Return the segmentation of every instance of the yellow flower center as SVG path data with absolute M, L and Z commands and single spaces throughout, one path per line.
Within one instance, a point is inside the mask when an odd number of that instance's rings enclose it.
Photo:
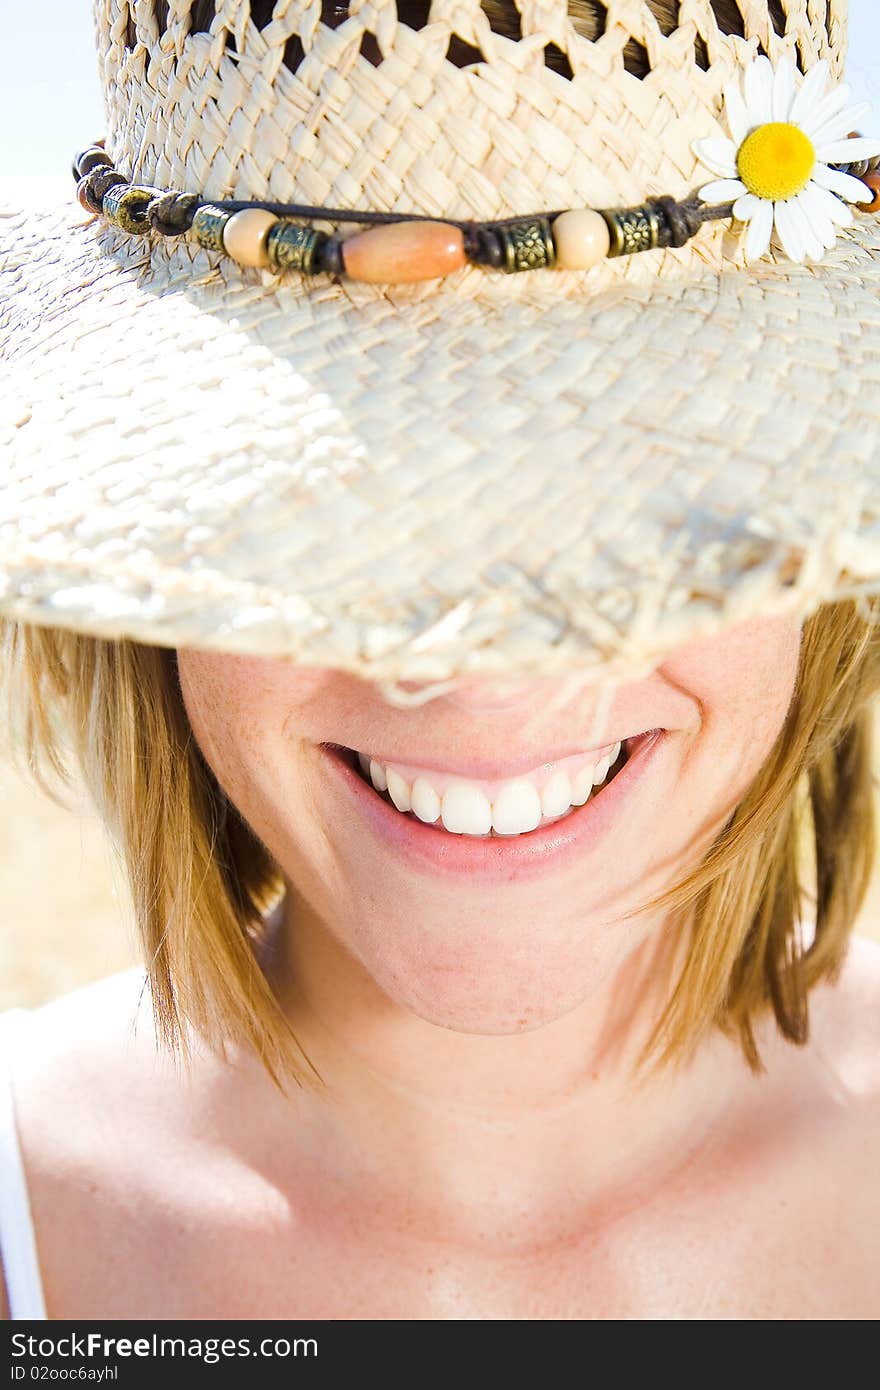
M 750 133 L 740 147 L 737 157 L 738 174 L 749 192 L 760 198 L 775 201 L 787 200 L 801 192 L 809 183 L 816 161 L 816 153 L 813 144 L 800 128 L 790 123 L 774 122 L 760 126 Z

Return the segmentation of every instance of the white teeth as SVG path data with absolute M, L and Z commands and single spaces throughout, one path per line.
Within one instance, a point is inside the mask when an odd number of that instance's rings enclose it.
M 555 817 L 563 814 L 570 809 L 572 802 L 572 792 L 571 781 L 565 772 L 557 771 L 545 786 L 541 796 L 541 804 L 543 815 L 547 817 Z
M 621 747 L 621 743 L 617 742 L 604 758 L 599 761 L 593 772 L 593 785 L 597 786 L 601 784 L 607 776 L 611 766 L 615 763 L 619 755 Z
M 465 783 L 454 783 L 447 788 L 442 799 L 442 823 L 447 830 L 453 833 L 476 835 L 487 835 L 492 827 L 492 810 L 488 798 L 477 788 Z
M 419 819 L 427 823 L 434 823 L 439 819 L 441 808 L 440 799 L 432 786 L 426 779 L 418 777 L 413 784 L 411 794 L 412 810 Z
M 388 768 L 386 772 L 388 792 L 397 810 L 401 812 L 408 812 L 412 807 L 411 793 L 409 785 L 403 777 L 392 768 Z
M 572 781 L 572 805 L 581 806 L 585 804 L 591 794 L 593 783 L 593 765 L 587 763 L 574 777 Z
M 535 829 L 539 825 L 542 815 L 541 800 L 535 787 L 530 781 L 518 780 L 503 785 L 492 807 L 492 827 L 497 834 L 521 834 Z
M 533 831 L 541 824 L 563 817 L 589 800 L 594 788 L 602 785 L 619 757 L 622 745 L 619 741 L 594 763 L 587 761 L 578 767 L 579 758 L 570 758 L 555 768 L 546 764 L 531 774 L 500 784 L 492 800 L 493 786 L 442 774 L 436 780 L 429 774 L 416 776 L 414 768 L 407 774 L 359 752 L 357 758 L 361 771 L 378 793 L 386 793 L 399 813 L 411 812 L 423 822 L 433 824 L 440 821 L 446 832 L 470 836 L 503 835 L 515 836 Z M 410 785 L 409 776 L 416 778 Z

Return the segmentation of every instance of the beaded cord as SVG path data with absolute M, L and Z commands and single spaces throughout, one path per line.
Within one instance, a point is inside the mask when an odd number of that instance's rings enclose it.
M 130 184 L 98 141 L 74 158 L 72 169 L 81 206 L 130 234 L 193 235 L 202 246 L 230 256 L 240 264 L 313 274 L 326 273 L 383 284 L 437 278 L 468 262 L 509 273 L 542 268 L 587 269 L 607 258 L 685 245 L 707 222 L 733 218 L 733 202 L 708 206 L 696 194 L 682 201 L 666 196 L 653 197 L 637 207 L 605 209 L 566 209 L 482 222 L 439 218 L 416 214 L 375 212 L 248 200 L 205 201 L 200 195 Z M 835 167 L 862 180 L 875 195 L 872 204 L 862 206 L 867 213 L 880 212 L 880 157 Z M 367 230 L 346 238 L 311 227 L 311 221 L 361 224 Z

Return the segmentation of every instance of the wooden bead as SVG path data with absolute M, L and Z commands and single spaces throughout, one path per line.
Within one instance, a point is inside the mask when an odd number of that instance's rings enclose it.
M 86 150 L 79 156 L 78 165 L 80 175 L 84 176 L 96 167 L 113 167 L 113 160 L 103 149 L 93 146 Z
M 77 198 L 80 204 L 85 211 L 92 215 L 99 215 L 101 210 L 95 207 L 89 199 L 87 192 L 88 180 L 88 176 L 83 176 L 79 181 L 77 185 Z
M 599 212 L 589 209 L 574 209 L 562 213 L 554 220 L 552 227 L 556 250 L 556 264 L 559 269 L 580 270 L 592 268 L 607 257 L 610 249 L 610 231 L 607 223 Z
M 874 197 L 872 203 L 862 203 L 858 204 L 858 210 L 863 213 L 872 214 L 880 213 L 880 172 L 870 172 L 862 180 L 873 193 Z
M 346 239 L 341 247 L 345 272 L 354 279 L 375 283 L 397 284 L 426 280 L 446 275 L 465 264 L 466 256 L 462 229 L 446 223 L 424 221 L 420 222 L 405 222 L 376 226 Z
M 251 267 L 268 267 L 270 262 L 266 247 L 268 233 L 278 220 L 277 216 L 263 209 L 251 208 L 234 213 L 225 224 L 222 233 L 223 244 L 226 251 L 239 265 Z

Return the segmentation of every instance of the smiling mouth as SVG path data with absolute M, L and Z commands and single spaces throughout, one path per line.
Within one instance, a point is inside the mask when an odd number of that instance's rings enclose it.
M 518 777 L 492 782 L 480 781 L 400 763 L 382 761 L 363 752 L 335 745 L 326 745 L 351 768 L 375 795 L 404 818 L 452 835 L 480 839 L 521 837 L 565 820 L 596 799 L 624 767 L 633 753 L 659 731 L 651 730 L 620 742 L 544 765 Z

